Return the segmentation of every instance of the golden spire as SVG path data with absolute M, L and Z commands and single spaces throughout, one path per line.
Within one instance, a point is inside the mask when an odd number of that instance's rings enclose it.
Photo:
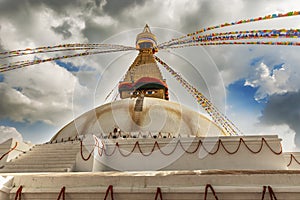
M 148 24 L 146 24 L 143 31 L 145 33 L 146 32 L 151 33 L 150 26 L 149 28 Z
M 139 49 L 147 48 L 151 48 L 153 49 L 157 47 L 157 40 L 155 35 L 153 34 L 152 33 L 147 23 L 144 28 L 142 33 L 138 34 L 136 40 L 136 48 Z
M 155 53 L 156 46 L 157 44 L 155 35 L 151 33 L 150 27 L 146 24 L 143 30 L 143 32 L 137 35 L 136 44 L 138 50 L 139 48 L 139 53 L 125 75 L 124 79 L 119 85 L 119 90 L 121 98 L 135 97 L 139 94 L 143 94 L 143 96 L 155 97 L 156 98 L 168 99 L 168 88 L 165 81 L 162 76 L 160 69 L 158 67 L 153 54 Z

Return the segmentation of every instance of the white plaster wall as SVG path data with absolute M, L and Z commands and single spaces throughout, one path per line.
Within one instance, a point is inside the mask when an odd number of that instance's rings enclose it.
M 13 176 L 0 176 L 0 200 L 9 200 L 9 194 L 12 188 L 13 180 Z
M 244 144 L 241 144 L 238 151 L 232 155 L 226 152 L 222 146 L 221 146 L 216 154 L 210 155 L 202 148 L 198 149 L 196 153 L 190 154 L 183 151 L 181 147 L 177 143 L 179 139 L 186 150 L 191 151 L 196 149 L 200 138 L 179 138 L 174 139 L 139 139 L 139 143 L 143 152 L 147 155 L 151 150 L 156 140 L 164 153 L 172 152 L 177 144 L 177 147 L 173 153 L 169 155 L 163 155 L 156 146 L 155 151 L 149 156 L 142 155 L 136 147 L 135 151 L 132 154 L 128 155 L 133 148 L 135 143 L 137 140 L 132 139 L 118 140 L 106 140 L 105 146 L 107 154 L 111 154 L 115 147 L 115 142 L 118 142 L 122 153 L 126 154 L 127 156 L 121 155 L 118 149 L 116 151 L 113 155 L 106 156 L 106 155 L 99 156 L 96 149 L 95 151 L 93 167 L 93 171 L 108 171 L 112 169 L 110 168 L 120 171 L 172 170 L 206 170 L 210 169 L 233 170 L 283 170 L 287 169 L 286 163 L 284 159 L 283 154 L 277 155 L 272 152 L 268 146 L 264 143 L 260 152 L 256 154 L 249 151 Z M 243 139 L 252 151 L 256 151 L 260 149 L 262 140 L 263 137 L 259 136 L 244 136 Z M 232 152 L 238 148 L 240 137 L 220 137 L 221 140 L 227 150 Z M 281 148 L 281 140 L 276 136 L 265 136 L 264 138 L 274 152 L 280 152 Z M 219 138 L 215 137 L 208 138 L 202 138 L 205 148 L 210 152 L 215 152 L 217 148 Z
M 300 152 L 288 152 L 284 153 L 284 156 L 285 162 L 289 170 L 300 170 L 300 163 L 299 165 L 300 159 Z
M 238 200 L 261 199 L 262 196 L 263 186 L 272 186 L 277 198 L 277 199 L 292 200 L 300 199 L 300 173 L 290 174 L 286 172 L 253 170 L 249 171 L 195 170 L 197 171 L 167 171 L 159 172 L 155 171 L 129 172 L 104 172 L 70 173 L 15 174 L 14 183 L 15 187 L 11 190 L 11 199 L 14 199 L 15 193 L 20 185 L 24 185 L 23 198 L 32 200 L 49 199 L 56 199 L 62 186 L 66 186 L 66 199 L 78 200 L 87 199 L 97 200 L 104 199 L 106 191 L 109 185 L 113 185 L 113 191 L 115 199 L 125 200 L 130 199 L 154 199 L 157 187 L 161 188 L 163 199 L 203 199 L 206 184 L 211 184 L 216 192 L 219 199 L 226 200 Z M 211 191 L 209 189 L 208 199 L 214 199 Z M 268 190 L 265 195 L 265 199 L 269 199 Z
M 4 156 L 2 160 L 0 160 L 0 166 L 2 166 L 7 162 L 15 158 L 24 152 L 28 151 L 28 150 L 34 145 L 25 143 L 22 141 L 18 141 L 14 139 L 8 139 L 8 140 L 1 144 L 0 145 L 0 156 L 4 155 L 6 153 L 15 146 L 15 145 L 17 141 L 17 146 L 15 150 L 11 151 L 10 153 L 5 156 Z
M 18 142 L 18 144 L 15 150 L 14 150 L 8 154 L 7 162 L 17 157 L 24 152 L 31 150 L 29 149 L 33 147 L 33 144 L 26 143 L 22 141 L 18 141 L 14 139 L 12 140 L 11 149 L 15 144 L 15 142 Z
M 81 152 L 78 152 L 77 156 L 76 154 L 75 171 L 80 172 L 89 172 L 93 171 L 93 165 L 94 163 L 93 154 L 90 159 L 86 161 L 82 159 Z M 85 148 L 82 152 L 85 157 L 86 158 L 90 153 L 91 152 L 86 149 Z

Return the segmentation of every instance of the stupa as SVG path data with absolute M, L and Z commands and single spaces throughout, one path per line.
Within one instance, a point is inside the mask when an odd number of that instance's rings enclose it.
M 120 95 L 120 99 L 100 106 L 85 113 L 72 121 L 55 134 L 50 141 L 44 144 L 31 145 L 11 139 L 0 145 L 1 158 L 0 163 L 0 200 L 19 199 L 27 200 L 40 199 L 117 199 L 121 200 L 130 199 L 238 199 L 300 199 L 300 153 L 282 153 L 281 139 L 274 135 L 252 136 L 227 136 L 226 130 L 204 115 L 194 111 L 181 104 L 169 100 L 168 86 L 155 60 L 154 54 L 158 51 L 156 38 L 147 24 L 142 33 L 137 35 L 136 47 L 140 52 L 119 84 L 118 90 Z

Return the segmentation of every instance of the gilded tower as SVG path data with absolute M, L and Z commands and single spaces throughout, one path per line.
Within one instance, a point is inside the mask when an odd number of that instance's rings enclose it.
M 136 47 L 139 51 L 139 53 L 130 67 L 125 76 L 124 80 L 120 82 L 119 87 L 119 92 L 122 99 L 126 98 L 141 97 L 150 97 L 163 99 L 167 100 L 169 99 L 168 92 L 168 87 L 165 79 L 163 79 L 160 69 L 159 69 L 155 60 L 154 55 L 157 51 L 157 44 L 156 35 L 152 34 L 150 29 L 148 25 L 146 25 L 142 33 L 138 34 L 136 40 Z

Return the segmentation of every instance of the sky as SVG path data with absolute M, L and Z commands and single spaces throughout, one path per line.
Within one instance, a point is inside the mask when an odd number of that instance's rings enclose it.
M 171 0 L 121 0 L 21 0 L 0 0 L 0 51 L 21 49 L 69 43 L 113 43 L 134 46 L 136 34 L 141 32 L 146 23 L 150 25 L 152 32 L 157 35 L 159 43 L 209 26 L 272 14 L 300 10 L 300 2 L 293 0 L 262 0 L 258 1 L 242 0 Z M 159 56 L 182 74 L 188 80 L 212 100 L 242 131 L 246 135 L 278 134 L 283 140 L 283 148 L 287 151 L 300 150 L 300 66 L 300 47 L 280 46 L 236 46 L 195 47 L 164 52 L 159 52 Z M 122 52 L 56 61 L 33 66 L 0 74 L 0 142 L 10 137 L 14 137 L 35 143 L 47 142 L 59 130 L 76 116 L 105 102 L 105 97 L 121 79 L 137 54 L 133 52 L 126 53 Z M 284 28 L 300 28 L 300 16 L 287 19 L 280 19 L 244 25 L 238 25 L 221 31 Z M 163 74 L 169 82 L 171 98 L 199 110 L 196 104 L 186 97 L 188 94 L 178 88 L 175 81 L 162 70 Z

